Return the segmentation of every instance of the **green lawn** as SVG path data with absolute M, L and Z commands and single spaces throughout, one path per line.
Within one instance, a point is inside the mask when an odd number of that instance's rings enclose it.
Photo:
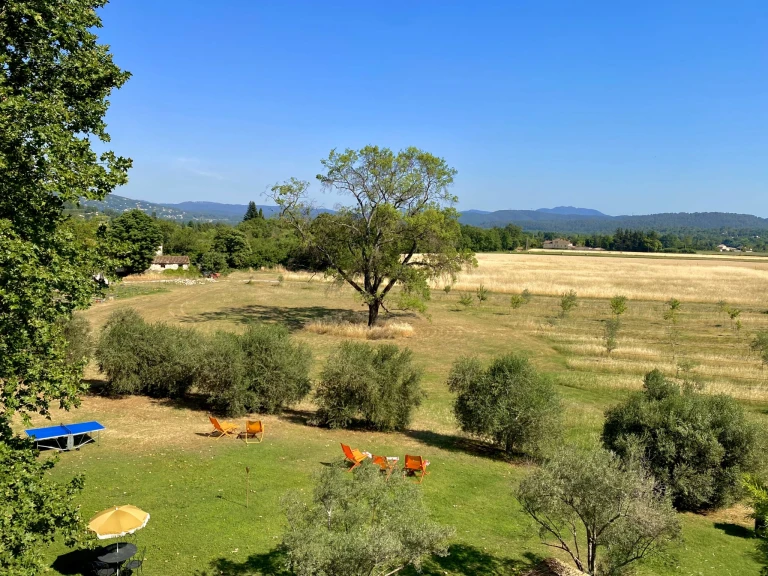
M 107 399 L 89 396 L 74 414 L 53 416 L 55 421 L 97 419 L 107 426 L 101 444 L 63 455 L 53 474 L 63 480 L 80 471 L 87 475 L 81 510 L 86 518 L 111 505 L 131 503 L 151 513 L 151 521 L 135 538 L 139 547 L 148 546 L 147 575 L 184 574 L 278 574 L 280 562 L 279 543 L 284 523 L 279 500 L 288 489 L 310 489 L 312 472 L 342 456 L 339 442 L 386 455 L 422 454 L 433 463 L 421 488 L 434 518 L 457 528 L 450 556 L 429 562 L 425 574 L 515 574 L 552 551 L 540 543 L 536 529 L 520 511 L 513 495 L 515 485 L 528 471 L 525 461 L 508 462 L 457 432 L 451 410 L 452 397 L 444 384 L 451 362 L 461 354 L 476 353 L 485 358 L 510 350 L 528 353 L 540 369 L 553 377 L 562 398 L 566 440 L 590 443 L 599 434 L 604 410 L 628 394 L 626 387 L 605 385 L 602 375 L 567 369 L 568 351 L 558 350 L 547 330 L 528 330 L 499 303 L 457 312 L 454 296 L 438 295 L 430 306 L 431 319 L 405 317 L 416 329 L 413 337 L 396 343 L 410 346 L 426 372 L 424 382 L 428 396 L 407 433 L 386 434 L 360 431 L 333 431 L 307 426 L 305 417 L 314 409 L 310 401 L 284 416 L 265 418 L 267 433 L 263 444 L 245 446 L 244 442 L 205 437 L 210 428 L 205 413 L 194 408 L 142 398 Z M 86 313 L 97 328 L 113 309 L 131 304 L 151 320 L 163 319 L 207 331 L 218 329 L 240 330 L 245 323 L 259 320 L 281 322 L 315 350 L 315 372 L 340 338 L 303 331 L 304 323 L 332 311 L 359 310 L 348 291 L 329 290 L 323 283 L 285 282 L 285 286 L 243 282 L 247 277 L 234 276 L 221 283 L 193 286 L 168 285 L 167 290 L 99 304 Z M 667 558 L 640 566 L 641 575 L 759 575 L 760 567 L 745 508 L 736 508 L 709 516 L 683 515 L 683 540 Z M 80 557 L 57 542 L 46 551 L 55 573 L 75 574 Z M 251 466 L 250 506 L 245 508 L 245 466 Z M 589 305 L 575 312 L 572 323 L 588 323 Z M 766 418 L 763 404 L 749 405 L 758 418 Z M 522 314 L 539 315 L 534 307 Z

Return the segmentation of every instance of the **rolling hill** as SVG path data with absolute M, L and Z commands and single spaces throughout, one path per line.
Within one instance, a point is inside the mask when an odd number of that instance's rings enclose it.
M 512 223 L 528 231 L 541 231 L 561 233 L 608 233 L 620 228 L 651 230 L 662 232 L 688 229 L 713 230 L 768 230 L 768 219 L 751 215 L 720 212 L 680 213 L 666 213 L 632 216 L 610 216 L 593 209 L 560 206 L 555 208 L 544 208 L 536 210 L 502 210 L 496 211 L 468 210 L 460 213 L 460 223 L 482 227 L 504 226 Z M 241 220 L 247 208 L 246 204 L 229 204 L 207 201 L 172 203 L 157 203 L 134 199 L 112 194 L 103 201 L 82 200 L 83 205 L 97 208 L 102 211 L 109 210 L 120 212 L 136 208 L 148 213 L 155 213 L 157 217 L 182 222 L 192 221 L 237 223 Z M 258 205 L 267 217 L 275 215 L 279 207 L 271 205 Z M 331 212 L 321 208 L 318 212 Z

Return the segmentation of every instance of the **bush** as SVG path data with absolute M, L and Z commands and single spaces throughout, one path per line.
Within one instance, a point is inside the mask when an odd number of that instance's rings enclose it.
M 357 420 L 369 427 L 380 430 L 402 430 L 407 427 L 411 420 L 413 409 L 420 405 L 423 395 L 420 384 L 422 372 L 413 366 L 411 351 L 407 348 L 402 350 L 391 344 L 373 346 L 367 343 L 345 342 L 329 357 L 321 375 L 321 379 L 316 392 L 319 407 L 318 418 L 319 422 L 334 428 L 347 428 Z
M 454 412 L 462 430 L 481 438 L 489 440 L 507 453 L 518 451 L 540 454 L 546 441 L 559 433 L 559 400 L 552 383 L 539 375 L 527 359 L 511 354 L 496 358 L 488 368 L 484 369 L 477 358 L 461 358 L 454 363 L 448 379 L 448 385 L 451 391 L 458 394 L 454 404 Z
M 489 296 L 489 291 L 485 288 L 483 284 L 482 284 L 477 288 L 476 293 L 477 298 L 481 303 L 487 300 Z
M 758 354 L 760 356 L 763 366 L 768 366 L 768 331 L 759 331 L 754 336 L 750 346 L 751 350 Z
M 200 341 L 194 330 L 170 326 L 162 323 L 149 324 L 133 309 L 127 308 L 116 311 L 110 315 L 99 339 L 96 355 L 101 371 L 107 375 L 108 381 L 104 391 L 117 394 L 144 394 L 155 397 L 178 397 L 183 395 L 195 381 L 198 365 Z
M 473 302 L 472 296 L 469 294 L 461 294 L 458 301 L 460 305 L 466 308 L 472 306 Z
M 201 272 L 205 275 L 213 273 L 221 273 L 227 269 L 227 260 L 226 255 L 215 251 L 210 251 L 201 254 L 198 260 L 198 266 Z
M 512 309 L 517 309 L 521 307 L 526 302 L 525 298 L 521 295 L 514 294 L 510 298 L 510 305 Z
M 225 332 L 217 332 L 203 347 L 197 381 L 200 391 L 208 395 L 211 406 L 216 410 L 231 416 L 238 416 L 252 412 L 278 413 L 287 407 L 304 399 L 312 387 L 308 375 L 311 362 L 311 353 L 306 345 L 293 342 L 288 331 L 282 326 L 263 324 L 251 326 L 241 335 Z
M 71 364 L 83 362 L 87 362 L 91 358 L 93 342 L 91 335 L 90 323 L 84 316 L 78 315 L 74 315 L 63 326 L 63 335 L 67 342 L 67 350 L 66 352 L 67 362 Z
M 570 290 L 570 291 L 561 295 L 560 305 L 561 309 L 561 317 L 564 318 L 575 308 L 578 306 L 577 295 L 574 290 Z
M 754 460 L 757 450 L 757 430 L 746 418 L 743 408 L 732 398 L 726 395 L 710 396 L 699 394 L 690 386 L 682 387 L 673 381 L 666 379 L 660 371 L 654 370 L 645 376 L 644 390 L 607 412 L 603 433 L 603 441 L 606 447 L 628 460 L 637 453 L 642 454 L 658 481 L 665 486 L 678 510 L 697 510 L 717 508 L 727 503 L 738 493 L 742 473 L 751 471 L 755 466 Z

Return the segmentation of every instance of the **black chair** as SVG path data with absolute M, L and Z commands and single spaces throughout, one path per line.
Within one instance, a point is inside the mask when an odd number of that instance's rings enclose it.
M 90 564 L 91 572 L 92 576 L 112 576 L 117 573 L 117 569 L 103 562 L 95 561 Z
M 132 572 L 138 572 L 143 574 L 143 563 L 146 558 L 146 547 L 144 547 L 141 552 L 140 559 L 135 559 L 135 557 L 129 561 L 124 565 L 123 569 Z

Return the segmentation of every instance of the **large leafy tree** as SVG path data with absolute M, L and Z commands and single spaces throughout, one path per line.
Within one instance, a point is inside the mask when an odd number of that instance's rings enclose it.
M 447 541 L 455 531 L 431 520 L 418 486 L 399 475 L 393 475 L 387 480 L 378 467 L 368 464 L 356 469 L 350 476 L 339 466 L 326 467 L 318 473 L 311 503 L 305 503 L 303 495 L 297 491 L 288 493 L 283 502 L 289 524 L 283 537 L 291 573 L 301 576 L 387 576 L 398 572 L 407 566 L 413 566 L 418 570 L 424 558 L 434 554 L 445 556 L 447 552 Z
M 459 250 L 461 235 L 457 212 L 452 206 L 458 199 L 448 191 L 457 172 L 442 159 L 412 146 L 395 154 L 391 149 L 367 146 L 359 150 L 332 151 L 322 162 L 324 172 L 316 176 L 324 188 L 346 196 L 349 203 L 334 213 L 323 213 L 314 218 L 311 205 L 307 200 L 308 183 L 294 178 L 272 188 L 273 198 L 281 208 L 281 215 L 294 226 L 305 243 L 322 257 L 331 275 L 353 287 L 368 307 L 368 325 L 373 325 L 392 290 L 397 285 L 402 286 L 399 307 L 423 310 L 429 295 L 428 280 L 441 276 L 454 276 L 464 265 L 475 262 L 470 252 Z
M 130 76 L 114 64 L 107 46 L 98 44 L 95 32 L 102 24 L 96 10 L 107 3 L 103 0 L 6 0 L 0 4 L 0 491 L 0 573 L 15 575 L 35 575 L 41 567 L 37 544 L 51 539 L 58 529 L 70 530 L 81 520 L 71 498 L 79 483 L 63 487 L 46 478 L 47 461 L 38 460 L 30 442 L 11 435 L 10 418 L 17 413 L 26 418 L 31 412 L 47 415 L 52 401 L 66 408 L 76 404 L 83 387 L 81 380 L 82 362 L 68 363 L 65 327 L 74 309 L 84 307 L 101 287 L 91 276 L 105 267 L 95 248 L 77 240 L 65 223 L 64 202 L 77 202 L 79 197 L 102 199 L 116 186 L 125 182 L 131 161 L 108 151 L 97 154 L 92 147 L 93 140 L 109 141 L 104 120 L 110 92 L 122 85 Z
M 579 569 L 591 575 L 615 575 L 623 573 L 633 562 L 663 551 L 669 542 L 679 536 L 680 528 L 675 512 L 668 497 L 658 490 L 652 476 L 634 463 L 625 464 L 617 456 L 603 449 L 589 450 L 562 448 L 549 461 L 522 481 L 516 494 L 523 509 L 538 525 L 545 543 L 568 554 Z
M 121 268 L 125 274 L 138 274 L 147 270 L 152 262 L 163 239 L 162 231 L 154 219 L 140 210 L 136 209 L 125 212 L 112 220 L 109 232 L 110 237 L 113 241 L 117 256 L 121 264 Z

